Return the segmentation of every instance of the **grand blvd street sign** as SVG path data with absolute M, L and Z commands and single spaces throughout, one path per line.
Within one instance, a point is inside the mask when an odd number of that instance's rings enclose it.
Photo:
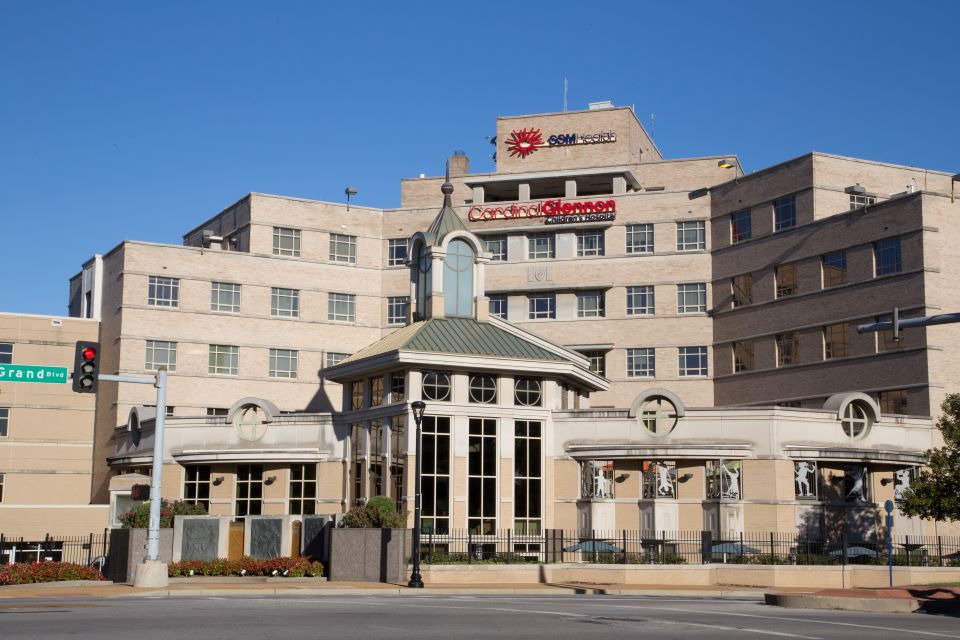
M 27 365 L 0 364 L 0 382 L 14 382 L 64 384 L 68 381 L 68 372 L 66 367 L 62 367 Z

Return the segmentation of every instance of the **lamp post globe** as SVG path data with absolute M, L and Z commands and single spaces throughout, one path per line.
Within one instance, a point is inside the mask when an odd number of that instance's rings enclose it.
M 413 566 L 412 573 L 408 584 L 409 588 L 423 588 L 424 584 L 420 572 L 420 543 L 421 521 L 421 459 L 420 450 L 422 421 L 426 405 L 422 400 L 417 400 L 410 403 L 411 410 L 416 427 L 415 450 L 415 493 L 413 538 L 412 543 Z

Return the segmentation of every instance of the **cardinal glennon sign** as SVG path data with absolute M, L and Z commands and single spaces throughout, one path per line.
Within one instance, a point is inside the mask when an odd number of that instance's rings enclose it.
M 543 217 L 545 224 L 610 221 L 615 220 L 616 200 L 579 201 L 547 200 L 528 204 L 513 204 L 495 207 L 476 205 L 469 210 L 468 217 L 470 221 L 485 221 Z

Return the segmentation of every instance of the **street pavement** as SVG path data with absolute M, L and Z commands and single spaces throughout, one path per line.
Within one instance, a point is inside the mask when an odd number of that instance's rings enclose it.
M 195 638 L 205 640 L 356 638 L 478 639 L 482 638 L 562 640 L 566 638 L 643 639 L 679 638 L 690 639 L 796 638 L 806 640 L 854 639 L 859 640 L 960 638 L 960 617 L 786 609 L 764 605 L 759 597 L 744 598 L 691 597 L 668 594 L 656 596 L 553 595 L 419 595 L 400 598 L 367 593 L 347 596 L 181 596 L 106 597 L 10 598 L 0 600 L 0 639 L 85 640 Z

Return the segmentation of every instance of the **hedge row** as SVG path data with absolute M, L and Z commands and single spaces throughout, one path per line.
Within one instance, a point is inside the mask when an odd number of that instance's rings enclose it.
M 323 565 L 319 562 L 315 562 L 303 557 L 281 557 L 265 560 L 259 560 L 249 557 L 244 557 L 238 560 L 230 560 L 221 558 L 211 561 L 188 560 L 169 564 L 169 577 L 210 576 L 267 576 L 290 577 L 323 577 Z
M 103 580 L 103 577 L 96 568 L 71 563 L 47 561 L 46 562 L 18 563 L 7 565 L 0 565 L 0 585 L 12 585 L 81 580 Z

